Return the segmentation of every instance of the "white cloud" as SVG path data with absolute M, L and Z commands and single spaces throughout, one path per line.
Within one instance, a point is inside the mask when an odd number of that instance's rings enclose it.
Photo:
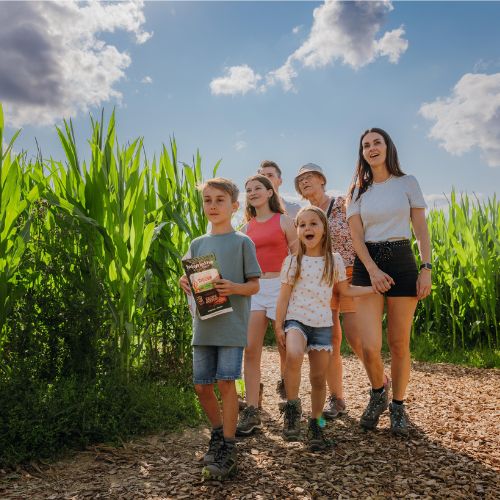
M 244 92 L 232 85 L 230 94 L 245 93 L 252 90 L 266 91 L 269 86 L 280 84 L 285 91 L 293 90 L 293 81 L 298 75 L 298 67 L 317 69 L 338 62 L 358 69 L 384 56 L 392 63 L 398 63 L 400 56 L 408 49 L 408 42 L 404 37 L 405 32 L 402 27 L 382 34 L 381 38 L 376 38 L 386 20 L 387 15 L 393 8 L 391 1 L 364 1 L 342 2 L 326 0 L 324 4 L 314 9 L 312 28 L 305 42 L 293 53 L 289 56 L 283 65 L 265 75 L 265 84 L 260 86 L 246 87 Z M 235 67 L 245 68 L 250 75 L 255 73 L 248 65 Z M 212 93 L 216 93 L 212 86 L 216 81 L 225 80 L 220 78 L 211 82 Z M 299 32 L 294 28 L 294 33 Z
M 142 29 L 145 20 L 143 12 L 144 5 L 143 1 L 108 3 L 93 1 L 83 4 L 74 2 L 62 1 L 57 2 L 6 2 L 0 10 L 0 45 L 2 49 L 0 57 L 0 98 L 3 102 L 8 125 L 16 127 L 29 124 L 44 125 L 52 124 L 64 117 L 68 118 L 102 104 L 112 99 L 120 100 L 121 94 L 115 87 L 116 83 L 125 76 L 125 71 L 132 61 L 128 54 L 98 38 L 104 32 L 126 31 L 134 35 L 136 43 L 141 44 L 153 36 Z
M 433 102 L 423 104 L 418 112 L 425 118 L 435 122 L 429 133 L 430 137 L 437 140 L 446 151 L 454 155 L 460 155 L 477 147 L 487 164 L 493 167 L 500 167 L 500 73 L 488 75 L 467 73 L 463 76 L 454 87 L 451 96 L 444 98 L 438 98 Z
M 234 148 L 237 152 L 241 151 L 247 147 L 247 143 L 241 139 L 234 144 Z
M 297 26 L 296 26 L 292 29 L 292 33 L 294 34 L 298 34 L 301 31 L 303 26 L 301 25 Z
M 247 65 L 242 65 L 240 66 L 233 66 L 225 69 L 225 76 L 214 79 L 210 84 L 210 88 L 213 95 L 224 95 L 245 94 L 251 90 L 257 90 L 259 81 L 263 78 L 258 74 L 257 74 Z
M 152 78 L 149 76 L 145 76 L 141 81 L 141 83 L 148 84 L 152 84 L 153 82 Z

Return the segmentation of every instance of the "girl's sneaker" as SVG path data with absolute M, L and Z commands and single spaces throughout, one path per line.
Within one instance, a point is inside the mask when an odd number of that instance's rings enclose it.
M 327 399 L 325 407 L 323 411 L 323 415 L 326 420 L 334 419 L 343 415 L 346 413 L 346 407 L 344 399 L 338 399 L 335 394 L 331 394 Z
M 301 436 L 300 419 L 301 421 L 302 412 L 300 398 L 295 400 L 287 401 L 285 405 L 282 407 L 281 412 L 283 414 L 284 420 L 283 435 L 285 440 L 290 441 L 299 441 Z
M 323 431 L 318 421 L 318 419 L 314 418 L 310 418 L 309 421 L 308 435 L 308 439 L 309 449 L 312 451 L 322 451 L 332 447 L 333 446 L 333 442 L 325 438 Z
M 224 441 L 223 435 L 223 431 L 222 427 L 212 430 L 207 453 L 203 456 L 203 463 L 206 465 L 214 463 L 218 452 Z
M 225 440 L 219 450 L 213 463 L 204 467 L 202 471 L 203 478 L 214 480 L 223 481 L 232 477 L 238 472 L 237 463 L 237 452 L 235 442 Z

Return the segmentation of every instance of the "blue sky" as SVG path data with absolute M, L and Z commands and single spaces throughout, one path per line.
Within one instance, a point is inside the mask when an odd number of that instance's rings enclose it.
M 182 160 L 188 162 L 199 148 L 207 176 L 218 159 L 223 159 L 218 174 L 233 178 L 240 186 L 264 158 L 277 161 L 284 173 L 282 192 L 294 196 L 293 178 L 300 165 L 312 161 L 324 167 L 330 191 L 345 192 L 353 175 L 360 133 L 370 126 L 382 127 L 391 134 L 397 146 L 404 171 L 416 175 L 430 204 L 439 203 L 451 188 L 490 197 L 500 186 L 500 2 L 124 2 L 118 4 L 22 2 L 2 4 L 0 18 L 5 28 L 0 36 L 0 95 L 11 135 L 18 126 L 24 129 L 15 149 L 35 152 L 35 136 L 45 156 L 63 157 L 53 126 L 64 117 L 73 119 L 82 152 L 89 134 L 89 115 L 117 108 L 118 136 L 121 143 L 143 135 L 149 156 L 175 135 Z

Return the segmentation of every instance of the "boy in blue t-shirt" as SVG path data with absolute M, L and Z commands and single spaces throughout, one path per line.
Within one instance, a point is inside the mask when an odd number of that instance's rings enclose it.
M 235 380 L 241 377 L 241 370 L 243 351 L 247 343 L 247 329 L 250 310 L 250 296 L 258 292 L 261 271 L 258 263 L 254 244 L 246 235 L 234 230 L 231 224 L 232 215 L 238 208 L 238 188 L 232 181 L 222 178 L 215 178 L 207 181 L 199 187 L 203 197 L 204 212 L 211 224 L 210 232 L 192 241 L 188 253 L 189 258 L 203 256 L 211 253 L 215 254 L 222 278 L 215 283 L 215 287 L 221 296 L 230 296 L 232 312 L 202 320 L 195 314 L 193 332 L 193 380 L 200 403 L 212 426 L 209 448 L 204 457 L 203 477 L 222 480 L 237 473 L 237 457 L 235 443 L 235 434 L 238 416 L 238 402 Z M 181 276 L 180 285 L 186 293 L 191 294 L 186 276 Z M 216 381 L 222 400 L 221 409 L 214 391 Z

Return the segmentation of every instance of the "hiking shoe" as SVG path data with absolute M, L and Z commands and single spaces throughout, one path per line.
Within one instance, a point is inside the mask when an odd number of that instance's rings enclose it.
M 248 406 L 242 411 L 236 430 L 236 435 L 241 436 L 247 436 L 253 433 L 256 429 L 260 429 L 262 426 L 259 410 L 253 406 Z
M 321 451 L 333 447 L 333 442 L 325 438 L 322 428 L 316 418 L 309 418 L 308 437 L 308 442 L 310 451 Z
M 370 400 L 366 408 L 361 417 L 360 422 L 361 427 L 365 429 L 374 429 L 377 425 L 380 417 L 382 413 L 386 410 L 388 406 L 388 402 L 387 393 L 385 390 L 381 393 L 376 393 L 371 390 L 370 393 Z
M 323 413 L 324 418 L 328 420 L 338 418 L 346 413 L 346 407 L 344 399 L 338 399 L 335 394 L 331 394 L 327 399 L 326 404 L 324 408 Z
M 224 441 L 223 436 L 223 431 L 222 427 L 212 430 L 207 453 L 203 456 L 203 463 L 207 465 L 214 463 L 217 454 Z
M 285 382 L 283 378 L 281 378 L 277 383 L 276 389 L 276 393 L 279 395 L 282 400 L 286 400 L 287 399 L 285 387 Z
M 394 435 L 404 436 L 404 437 L 408 436 L 409 432 L 409 428 L 408 417 L 406 413 L 404 405 L 397 404 L 391 403 L 389 406 L 390 413 L 391 431 Z
M 237 453 L 236 446 L 234 441 L 223 441 L 222 447 L 220 447 L 213 463 L 205 466 L 202 471 L 202 475 L 204 479 L 208 479 L 222 481 L 234 476 L 237 472 Z
M 281 412 L 284 418 L 283 435 L 285 440 L 290 441 L 299 441 L 301 436 L 300 420 L 302 413 L 300 398 L 295 400 L 287 401 L 283 408 Z

